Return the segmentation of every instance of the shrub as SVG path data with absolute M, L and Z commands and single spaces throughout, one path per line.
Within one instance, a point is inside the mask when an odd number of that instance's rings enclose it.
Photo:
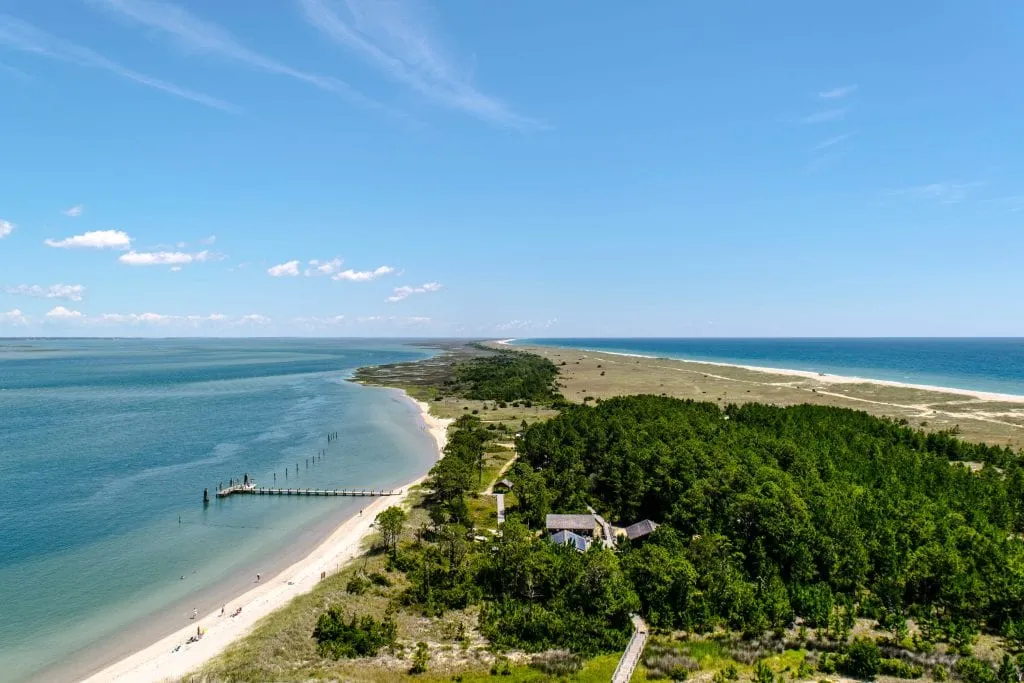
M 492 665 L 490 672 L 492 676 L 508 676 L 512 674 L 510 660 L 505 656 L 502 655 L 497 657 Z
M 312 636 L 317 640 L 319 653 L 323 656 L 331 656 L 336 659 L 344 657 L 349 658 L 375 655 L 382 647 L 395 645 L 397 629 L 394 621 L 388 616 L 381 622 L 369 615 L 358 617 L 354 614 L 348 619 L 338 605 L 320 615 Z
M 416 649 L 413 655 L 413 662 L 409 672 L 411 674 L 418 674 L 426 672 L 430 658 L 429 649 L 426 643 L 421 641 L 417 643 Z
M 843 672 L 853 677 L 866 680 L 872 679 L 879 674 L 881 663 L 881 656 L 877 644 L 869 638 L 857 638 L 849 645 L 842 666 Z
M 715 673 L 713 677 L 713 683 L 726 683 L 730 681 L 734 681 L 739 680 L 739 674 L 735 665 L 730 664 Z
M 355 574 L 348 581 L 345 588 L 346 592 L 356 595 L 361 595 L 368 589 L 370 582 L 360 574 Z
M 578 671 L 582 668 L 582 658 L 565 650 L 553 650 L 533 656 L 530 666 L 549 676 L 556 677 L 567 676 Z
M 914 679 L 921 678 L 924 673 L 924 669 L 919 665 L 909 663 L 901 659 L 895 658 L 882 658 L 880 661 L 880 672 L 885 675 L 907 679 Z
M 775 679 L 775 674 L 765 661 L 761 660 L 755 664 L 754 679 L 755 683 L 774 683 Z
M 671 648 L 661 647 L 653 645 L 647 648 L 643 661 L 648 673 L 648 678 L 659 679 L 685 680 L 691 672 L 700 670 L 699 664 L 696 659 Z
M 932 678 L 936 681 L 942 682 L 948 680 L 948 673 L 946 667 L 941 665 L 936 665 L 932 670 Z
M 382 573 L 378 572 L 373 572 L 375 573 L 370 574 L 369 579 L 373 584 L 379 586 L 388 587 L 392 585 L 390 579 Z
M 986 663 L 974 657 L 964 657 L 958 661 L 955 668 L 958 676 L 965 683 L 997 683 L 998 679 L 994 670 Z

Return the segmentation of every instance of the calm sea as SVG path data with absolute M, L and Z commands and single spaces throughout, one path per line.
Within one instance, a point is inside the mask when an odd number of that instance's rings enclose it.
M 415 407 L 393 390 L 366 388 L 344 381 L 356 367 L 427 357 L 428 351 L 390 341 L 286 340 L 0 340 L 0 604 L 0 680 L 72 680 L 189 623 L 190 611 L 219 609 L 224 599 L 250 588 L 257 572 L 270 575 L 306 554 L 361 505 L 358 499 L 239 497 L 202 506 L 202 490 L 248 473 L 262 483 L 307 487 L 397 487 L 426 472 L 435 457 L 434 442 L 424 430 Z M 322 448 L 328 452 L 320 462 L 305 464 Z M 325 434 L 339 431 L 339 438 L 328 445 Z
M 878 338 L 866 339 L 756 339 L 578 338 L 517 340 L 518 345 L 530 343 L 571 348 L 630 353 L 691 360 L 720 362 L 785 369 L 805 370 L 840 375 L 953 388 L 1024 395 L 1024 338 L 951 339 Z

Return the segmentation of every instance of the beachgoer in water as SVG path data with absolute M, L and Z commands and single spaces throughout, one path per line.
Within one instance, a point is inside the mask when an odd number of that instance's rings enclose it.
M 256 575 L 256 581 L 259 582 L 260 580 L 260 575 L 258 572 Z
M 179 580 L 184 580 L 184 575 L 181 575 Z

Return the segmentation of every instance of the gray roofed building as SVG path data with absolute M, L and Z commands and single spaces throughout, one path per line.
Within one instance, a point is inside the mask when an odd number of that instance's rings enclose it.
M 591 514 L 548 514 L 546 518 L 546 527 L 549 532 L 554 532 L 566 530 L 592 537 L 600 535 L 601 531 L 600 526 Z
M 513 486 L 513 482 L 506 478 L 502 478 L 493 485 L 493 490 L 503 489 L 507 491 L 512 490 Z
M 645 519 L 627 527 L 625 530 L 627 537 L 631 540 L 643 537 L 653 532 L 659 525 L 653 521 Z
M 587 539 L 571 531 L 563 530 L 555 533 L 550 536 L 551 542 L 561 545 L 573 545 L 578 552 L 586 552 L 588 545 Z

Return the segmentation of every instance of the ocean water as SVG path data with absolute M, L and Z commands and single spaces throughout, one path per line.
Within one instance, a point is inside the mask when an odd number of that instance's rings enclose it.
M 344 380 L 359 366 L 424 358 L 431 352 L 390 341 L 290 340 L 0 340 L 0 605 L 0 680 L 73 680 L 188 624 L 193 607 L 202 613 L 219 608 L 226 597 L 249 589 L 257 572 L 269 576 L 305 555 L 366 502 L 347 498 L 239 497 L 202 504 L 202 490 L 248 473 L 264 486 L 396 488 L 429 470 L 436 449 L 414 406 L 393 390 L 366 388 Z M 322 461 L 306 464 L 321 448 L 328 451 Z M 325 434 L 339 431 L 339 438 L 328 445 Z
M 758 339 L 578 338 L 515 340 L 514 344 L 534 344 L 636 354 L 700 361 L 707 361 L 819 372 L 830 374 L 970 390 L 1024 395 L 1024 339 L 1016 338 L 889 338 L 866 338 Z

